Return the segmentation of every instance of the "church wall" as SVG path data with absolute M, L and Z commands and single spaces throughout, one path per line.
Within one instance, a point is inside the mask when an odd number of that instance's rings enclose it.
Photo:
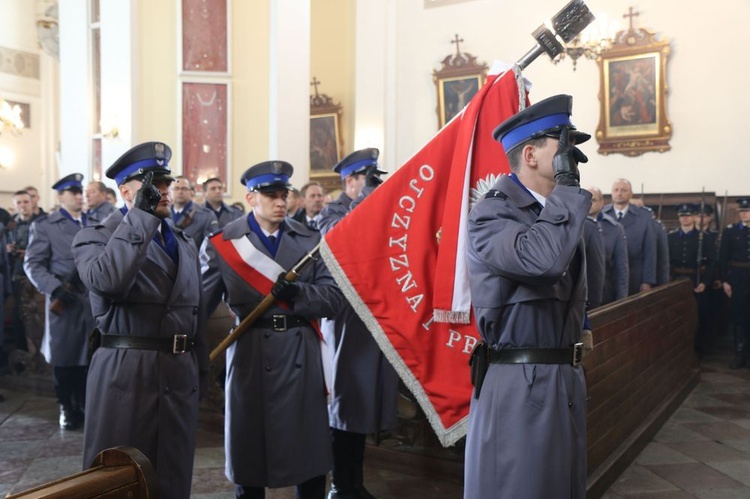
M 667 114 L 673 125 L 672 149 L 664 153 L 649 153 L 633 158 L 617 154 L 606 156 L 598 154 L 595 138 L 581 147 L 591 160 L 581 168 L 583 184 L 599 185 L 607 193 L 614 179 L 621 177 L 629 178 L 638 192 L 642 182 L 647 193 L 708 190 L 723 194 L 726 189 L 730 195 L 750 194 L 750 174 L 744 152 L 737 152 L 737 146 L 744 143 L 745 118 L 750 108 L 745 87 L 750 72 L 741 51 L 741 34 L 750 15 L 750 3 L 739 0 L 723 0 L 697 8 L 675 0 L 644 0 L 635 6 L 640 15 L 635 20 L 635 25 L 661 34 L 671 41 L 671 53 L 667 68 L 668 89 Z M 510 62 L 517 60 L 533 46 L 532 32 L 543 20 L 555 14 L 566 3 L 559 0 L 537 0 L 530 9 L 529 3 L 480 0 L 425 10 L 423 0 L 403 0 L 398 2 L 396 42 L 399 48 L 397 66 L 397 161 L 402 164 L 436 132 L 436 89 L 430 73 L 439 68 L 441 59 L 456 50 L 449 42 L 457 32 L 464 40 L 460 50 L 473 54 L 490 65 L 494 58 Z M 569 60 L 554 66 L 544 54 L 528 67 L 524 75 L 534 83 L 529 97 L 533 103 L 556 93 L 568 93 L 574 96 L 573 122 L 582 130 L 594 133 L 599 121 L 599 71 L 595 61 L 579 59 L 575 73 Z M 596 1 L 586 2 L 595 14 L 602 9 L 609 18 L 617 18 L 621 28 L 627 28 L 627 21 L 621 17 L 632 3 L 622 0 Z
M 35 3 L 27 0 L 3 0 L 2 5 L 3 14 L 0 18 L 0 97 L 10 100 L 30 105 L 31 119 L 31 126 L 18 135 L 7 132 L 0 135 L 0 162 L 4 166 L 0 171 L 0 206 L 7 209 L 12 203 L 12 193 L 30 184 L 35 184 L 39 189 L 44 205 L 51 200 L 51 192 L 47 192 L 51 182 L 46 172 L 42 145 L 44 140 L 43 111 L 41 104 L 42 80 L 44 66 L 40 62 L 40 52 L 36 37 Z

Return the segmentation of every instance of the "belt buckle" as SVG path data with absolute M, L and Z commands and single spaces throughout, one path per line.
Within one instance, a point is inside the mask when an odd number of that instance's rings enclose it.
M 287 319 L 286 315 L 272 315 L 272 327 L 275 332 L 283 332 L 287 330 Z
M 186 352 L 187 348 L 187 335 L 183 334 L 178 334 L 173 336 L 173 343 L 172 354 L 182 354 Z
M 576 367 L 581 365 L 583 357 L 583 343 L 575 343 L 573 347 L 572 366 Z

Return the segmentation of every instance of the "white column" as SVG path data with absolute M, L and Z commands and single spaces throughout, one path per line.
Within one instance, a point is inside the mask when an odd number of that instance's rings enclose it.
M 101 61 L 101 119 L 102 133 L 108 133 L 115 127 L 118 132 L 117 138 L 102 138 L 102 163 L 104 172 L 118 158 L 131 147 L 134 134 L 135 113 L 134 98 L 136 72 L 134 58 L 137 53 L 137 37 L 135 32 L 136 6 L 138 2 L 127 0 L 101 0 L 100 5 Z M 114 181 L 103 178 L 106 183 L 115 186 Z
M 310 0 L 271 0 L 270 5 L 270 44 L 269 127 L 269 159 L 277 159 L 287 161 L 294 165 L 297 172 L 296 176 L 309 173 L 309 120 L 310 70 Z
M 60 177 L 76 172 L 84 173 L 88 180 L 91 161 L 90 138 L 90 118 L 92 111 L 92 101 L 90 97 L 90 51 L 87 0 L 60 0 L 59 5 L 60 79 L 60 161 L 58 165 L 58 173 Z
M 354 150 L 369 147 L 378 147 L 381 152 L 379 163 L 391 173 L 401 165 L 393 164 L 397 139 L 396 132 L 396 82 L 397 42 L 396 29 L 397 25 L 395 0 L 384 0 L 377 2 L 369 0 L 357 0 L 355 18 L 356 45 L 355 50 L 355 71 Z

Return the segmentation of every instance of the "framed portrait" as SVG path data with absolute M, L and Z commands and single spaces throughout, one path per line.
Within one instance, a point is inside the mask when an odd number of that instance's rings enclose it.
M 340 187 L 340 176 L 332 171 L 333 166 L 342 158 L 341 120 L 342 106 L 334 102 L 332 98 L 325 94 L 318 93 L 316 85 L 316 93 L 310 97 L 310 178 L 319 182 L 327 192 Z
M 468 53 L 461 53 L 457 45 L 456 53 L 445 57 L 442 62 L 442 68 L 438 71 L 433 71 L 433 79 L 437 88 L 437 105 L 438 129 L 440 129 L 461 111 L 474 96 L 485 82 L 488 68 L 485 63 L 480 64 L 476 62 L 476 57 Z M 453 43 L 461 41 L 457 36 Z
M 600 68 L 600 121 L 596 133 L 600 154 L 618 153 L 630 156 L 637 156 L 650 151 L 664 152 L 670 149 L 669 141 L 672 135 L 672 127 L 667 116 L 666 98 L 667 94 L 666 67 L 670 49 L 668 40 L 657 40 L 654 34 L 643 29 L 633 29 L 618 33 L 613 49 L 602 53 L 597 60 Z

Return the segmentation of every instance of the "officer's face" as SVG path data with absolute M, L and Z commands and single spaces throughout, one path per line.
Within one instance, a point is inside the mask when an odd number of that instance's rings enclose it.
M 262 227 L 267 229 L 271 228 L 275 229 L 284 219 L 287 213 L 287 202 L 288 192 L 285 188 L 284 190 L 265 191 L 261 192 L 257 191 L 249 192 L 246 197 L 248 203 L 251 207 L 256 219 Z
M 744 211 L 739 211 L 739 216 L 742 223 L 746 225 L 750 224 L 750 210 L 742 210 Z
M 312 185 L 307 188 L 304 199 L 304 207 L 307 213 L 316 215 L 322 211 L 324 195 L 321 186 Z
M 621 181 L 613 183 L 612 192 L 612 199 L 613 203 L 618 204 L 624 204 L 629 202 L 632 196 L 632 191 L 629 183 Z
M 205 194 L 206 200 L 214 204 L 222 203 L 224 190 L 223 187 L 223 183 L 215 181 L 210 183 L 206 186 L 206 190 Z
M 153 184 L 160 192 L 162 197 L 155 211 L 155 215 L 159 218 L 164 219 L 171 216 L 170 208 L 171 204 L 170 190 L 169 188 L 172 181 L 164 179 L 156 179 Z
M 172 183 L 170 189 L 172 200 L 176 205 L 182 206 L 188 203 L 192 198 L 192 189 L 188 180 L 186 179 L 179 179 Z
M 553 156 L 557 153 L 558 145 L 558 140 L 549 136 L 543 146 L 533 146 L 533 157 L 536 163 L 537 172 L 545 179 L 554 183 L 554 173 L 552 165 Z
M 693 215 L 681 215 L 678 217 L 680 225 L 683 229 L 690 228 L 691 230 L 694 225 L 694 219 Z
M 59 194 L 59 198 L 60 206 L 71 214 L 75 213 L 76 214 L 81 212 L 83 205 L 83 194 L 81 190 L 76 191 L 66 190 Z
M 28 192 L 31 199 L 32 207 L 34 210 L 38 205 L 39 199 L 39 195 L 37 190 L 35 189 L 27 189 L 27 193 Z
M 86 201 L 90 209 L 91 208 L 95 208 L 102 204 L 106 199 L 106 194 L 100 191 L 98 183 L 90 183 L 86 188 Z
M 31 197 L 27 194 L 25 195 L 18 195 L 14 196 L 13 201 L 13 205 L 15 210 L 21 217 L 26 218 L 31 215 L 32 211 L 32 206 Z

